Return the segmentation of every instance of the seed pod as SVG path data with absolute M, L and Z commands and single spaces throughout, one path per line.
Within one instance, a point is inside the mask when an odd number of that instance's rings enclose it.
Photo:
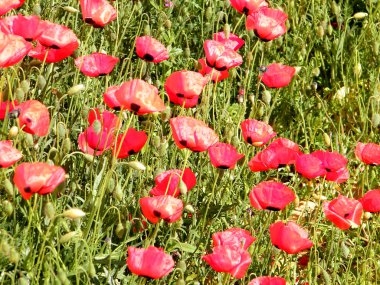
M 16 89 L 15 94 L 16 99 L 20 102 L 24 101 L 25 97 L 25 93 L 23 89 L 19 87 L 19 88 Z
M 20 259 L 20 255 L 16 249 L 15 248 L 11 248 L 10 253 L 8 258 L 10 263 L 16 264 L 18 263 Z
M 4 212 L 8 217 L 12 215 L 14 209 L 13 206 L 11 202 L 7 200 L 4 200 L 2 204 L 2 207 Z
M 72 219 L 72 220 L 84 217 L 86 215 L 81 209 L 77 208 L 72 208 L 67 210 L 66 209 L 63 213 L 63 216 L 67 218 Z
M 8 195 L 12 197 L 14 196 L 14 190 L 13 185 L 10 181 L 9 179 L 5 179 L 3 183 L 5 189 Z
M 51 202 L 47 202 L 44 206 L 43 210 L 45 217 L 46 217 L 51 220 L 53 219 L 55 215 L 55 211 L 54 204 Z
M 43 75 L 39 75 L 37 79 L 37 85 L 38 89 L 42 90 L 46 85 L 46 80 L 44 76 Z
M 77 84 L 79 85 L 72 86 L 67 92 L 67 93 L 69 96 L 77 94 L 84 90 L 85 90 L 85 86 L 82 84 Z

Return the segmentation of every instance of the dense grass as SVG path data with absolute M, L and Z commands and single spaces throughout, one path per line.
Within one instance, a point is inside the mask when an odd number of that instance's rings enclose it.
M 118 10 L 118 19 L 102 29 L 95 29 L 83 22 L 80 13 L 71 11 L 68 6 L 79 9 L 79 1 L 41 1 L 29 0 L 18 12 L 26 15 L 39 13 L 41 17 L 70 27 L 81 40 L 76 56 L 102 50 L 121 59 L 111 75 L 99 78 L 87 78 L 75 68 L 73 58 L 54 64 L 42 64 L 28 57 L 18 66 L 1 70 L 1 90 L 12 98 L 40 100 L 48 106 L 52 120 L 50 134 L 42 139 L 21 132 L 14 143 L 24 154 L 23 161 L 49 161 L 64 167 L 70 178 L 52 195 L 34 196 L 28 201 L 23 200 L 15 187 L 9 186 L 14 168 L 1 169 L 0 258 L 0 284 L 50 284 L 172 284 L 183 279 L 188 284 L 245 284 L 258 275 L 277 275 L 286 278 L 289 283 L 330 284 L 380 284 L 380 236 L 379 215 L 374 215 L 358 228 L 342 232 L 326 219 L 322 210 L 321 194 L 331 200 L 341 194 L 357 198 L 378 186 L 379 167 L 365 165 L 355 158 L 354 149 L 357 142 L 379 142 L 380 85 L 379 76 L 380 2 L 372 0 L 336 2 L 323 0 L 269 1 L 272 7 L 281 8 L 289 15 L 287 34 L 271 42 L 262 42 L 252 33 L 245 30 L 244 19 L 226 1 L 176 0 L 172 8 L 165 8 L 164 1 L 113 1 Z M 114 160 L 109 152 L 99 157 L 89 157 L 78 150 L 77 137 L 87 126 L 87 114 L 90 108 L 101 106 L 105 108 L 102 95 L 108 86 L 118 84 L 133 78 L 141 78 L 156 86 L 169 109 L 165 113 L 139 117 L 125 111 L 123 129 L 130 122 L 130 126 L 146 131 L 149 136 L 148 143 L 140 153 L 124 160 Z M 277 133 L 298 143 L 306 153 L 319 149 L 338 151 L 349 159 L 350 180 L 340 185 L 320 180 L 308 181 L 289 168 L 258 173 L 251 172 L 246 164 L 259 149 L 244 143 L 239 124 L 248 117 L 269 122 Z M 244 58 L 244 64 L 232 71 L 229 79 L 216 84 L 208 84 L 202 94 L 202 101 L 195 109 L 185 109 L 170 104 L 163 88 L 164 81 L 172 72 L 183 69 L 195 70 L 198 58 L 204 57 L 203 42 L 228 24 L 231 30 L 247 41 L 239 52 Z M 185 213 L 180 221 L 173 224 L 161 223 L 143 228 L 139 199 L 147 195 L 154 184 L 155 175 L 164 170 L 189 167 L 197 174 L 197 185 L 183 200 L 196 209 L 192 215 Z M 179 115 L 187 115 L 206 121 L 219 135 L 221 141 L 233 144 L 246 157 L 235 170 L 219 171 L 211 166 L 207 153 L 195 153 L 177 148 L 172 139 L 168 119 Z M 245 278 L 236 281 L 223 274 L 214 272 L 200 257 L 211 249 L 211 234 L 233 227 L 249 229 L 258 240 L 249 248 L 253 261 Z M 133 275 L 125 268 L 127 246 L 145 247 L 149 245 L 161 246 L 176 259 L 178 268 L 162 280 L 155 281 Z M 297 265 L 299 255 L 289 255 L 273 247 L 269 238 L 269 225 L 277 220 L 294 220 L 307 229 L 315 245 L 309 252 L 309 263 L 305 268 Z M 284 182 L 297 193 L 298 199 L 283 211 L 275 212 L 251 210 L 248 194 L 254 185 L 269 179 Z M 279 62 L 300 68 L 289 87 L 271 91 L 271 100 L 261 100 L 265 85 L 258 81 L 258 66 Z M 149 33 L 170 48 L 170 59 L 157 65 L 145 63 L 136 56 L 134 49 L 135 37 Z M 87 215 L 83 219 L 72 221 L 62 217 L 62 211 L 72 207 L 81 208 Z M 8 130 L 16 121 L 4 120 L 0 125 L 2 140 L 8 138 Z M 146 171 L 135 171 L 125 162 L 138 160 L 146 166 Z M 86 89 L 74 95 L 68 95 L 68 89 L 82 83 Z M 352 17 L 357 12 L 368 12 L 367 18 L 357 20 Z M 316 203 L 314 210 L 303 206 L 307 200 Z M 76 232 L 66 243 L 61 237 L 70 232 Z M 300 206 L 302 215 L 294 216 L 291 211 Z M 239 90 L 244 90 L 244 100 L 238 101 Z M 344 98 L 336 94 L 340 89 L 346 91 Z

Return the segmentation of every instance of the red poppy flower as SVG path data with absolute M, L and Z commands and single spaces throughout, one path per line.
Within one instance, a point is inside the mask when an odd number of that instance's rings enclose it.
M 214 33 L 213 38 L 214 40 L 219 42 L 221 43 L 226 47 L 224 48 L 230 49 L 236 51 L 238 50 L 244 45 L 245 41 L 236 35 L 232 33 L 229 33 L 229 37 L 227 39 L 224 31 L 220 31 L 222 32 Z
M 126 262 L 128 267 L 131 272 L 137 275 L 157 279 L 161 278 L 169 274 L 173 269 L 175 264 L 173 259 L 170 255 L 165 253 L 162 248 L 158 248 L 150 245 L 147 249 L 142 248 L 138 248 L 130 246 L 128 249 L 128 257 Z
M 119 134 L 118 137 L 116 144 L 113 147 L 113 155 L 117 157 L 118 158 L 125 158 L 131 155 L 138 153 L 144 146 L 147 141 L 148 137 L 146 133 L 143 131 L 138 131 L 133 128 L 129 128 L 126 134 Z
M 271 126 L 264 122 L 253 119 L 245 119 L 241 124 L 242 132 L 244 139 L 246 142 L 255 146 L 260 147 L 267 143 L 269 140 L 276 136 L 276 134 L 273 130 Z
M 105 150 L 97 150 L 90 147 L 87 141 L 87 137 L 88 135 L 86 131 L 83 131 L 78 137 L 78 146 L 80 150 L 84 153 L 89 154 L 94 156 L 98 156 L 102 154 Z
M 120 121 L 118 117 L 114 114 L 106 110 L 101 113 L 98 109 L 91 109 L 88 115 L 88 121 L 90 125 L 85 131 L 84 134 L 86 142 L 90 149 L 101 151 L 109 149 L 113 143 L 114 137 L 115 132 L 120 125 Z
M 90 55 L 83 56 L 75 59 L 75 65 L 81 72 L 87 76 L 91 77 L 95 77 L 102 76 L 108 74 L 113 70 L 115 66 L 120 60 L 116 57 L 110 56 L 106 54 L 102 53 L 93 53 Z
M 217 41 L 211 40 L 206 40 L 204 43 L 204 48 L 206 55 L 206 62 L 208 66 L 213 68 L 219 71 L 223 71 L 241 65 L 243 62 L 242 57 L 235 51 L 227 48 L 221 43 Z
M 238 153 L 235 147 L 229 144 L 223 143 L 217 143 L 213 145 L 208 149 L 209 158 L 210 156 L 211 163 L 214 167 L 224 169 L 232 169 L 236 166 L 237 161 L 244 157 L 244 155 Z
M 106 92 L 103 95 L 103 99 L 106 105 L 110 108 L 114 110 L 119 111 L 121 110 L 121 103 L 117 100 L 116 95 L 116 91 L 118 91 L 120 87 L 120 86 L 115 85 L 107 88 Z
M 239 13 L 249 15 L 258 10 L 264 7 L 267 7 L 268 5 L 265 0 L 230 0 L 231 6 L 236 9 Z
M 158 63 L 168 59 L 169 58 L 169 54 L 167 50 L 163 44 L 154 38 L 149 36 L 143 36 L 141 37 L 137 37 L 136 40 L 136 52 L 139 57 L 149 62 L 151 62 Z
M 268 145 L 268 147 L 262 151 L 258 153 L 249 161 L 248 165 L 253 172 L 264 171 L 271 169 L 276 169 L 280 166 L 294 164 L 297 157 L 302 153 L 299 148 L 297 144 L 290 140 L 285 138 L 278 138 Z
M 308 234 L 305 230 L 295 223 L 291 221 L 286 224 L 281 221 L 278 221 L 270 226 L 270 236 L 272 244 L 276 247 L 290 254 L 294 254 L 307 249 L 311 248 L 314 244 L 308 238 Z
M 200 65 L 200 69 L 197 71 L 204 76 L 209 80 L 211 79 L 214 82 L 219 82 L 229 77 L 229 73 L 228 70 L 220 71 L 208 66 L 205 59 L 201 58 L 203 59 L 199 59 L 198 61 Z
M 47 135 L 49 131 L 50 121 L 50 116 L 48 110 L 46 106 L 40 102 L 36 100 L 29 100 L 20 104 L 16 109 L 11 112 L 17 111 L 19 113 L 18 120 L 19 118 L 20 127 L 26 132 L 38 136 L 42 137 Z
M 28 200 L 35 193 L 42 195 L 48 194 L 54 191 L 55 188 L 64 181 L 65 177 L 65 172 L 63 168 L 45 163 L 35 162 L 37 163 L 22 163 L 16 167 L 14 176 L 13 180 L 20 193 L 25 200 Z
M 289 85 L 296 71 L 297 70 L 293 67 L 284 65 L 276 63 L 275 63 L 268 65 L 265 69 L 265 70 L 259 77 L 263 82 L 265 85 L 271 88 L 280 88 Z
M 197 103 L 198 97 L 202 92 L 204 87 L 207 83 L 208 79 L 202 76 L 199 72 L 187 71 L 178 71 L 171 74 L 167 79 L 165 83 L 165 90 L 169 97 L 171 102 L 177 104 L 182 101 L 184 103 L 184 107 L 194 107 L 193 102 Z
M 379 165 L 380 163 L 380 145 L 372 143 L 362 144 L 364 143 L 359 142 L 358 143 L 355 149 L 355 153 L 356 157 L 366 164 L 375 165 Z
M 368 212 L 380 212 L 380 189 L 376 189 L 368 191 L 362 198 L 359 199 L 359 200 L 362 205 L 364 210 Z
M 273 277 L 267 276 L 263 276 L 254 279 L 250 281 L 248 285 L 286 285 L 286 281 L 284 278 L 280 277 Z
M 248 252 L 241 248 L 237 248 L 233 246 L 224 245 L 222 246 L 218 246 L 213 248 L 213 253 L 211 254 L 205 255 L 201 258 L 204 260 L 217 272 L 225 272 L 230 274 L 234 277 L 239 279 L 243 278 L 251 262 L 251 258 Z
M 270 41 L 277 38 L 286 33 L 286 28 L 285 23 L 288 17 L 285 13 L 278 9 L 274 9 L 265 7 L 253 13 L 247 17 L 246 26 L 247 30 L 253 30 L 258 37 L 264 41 Z
M 173 138 L 176 144 L 180 149 L 187 148 L 193 151 L 198 152 L 206 151 L 210 146 L 218 142 L 218 135 L 202 121 L 195 119 L 191 117 L 187 117 L 183 116 L 170 119 L 170 124 L 172 131 Z
M 28 16 L 18 15 L 16 16 L 11 16 L 0 19 L 0 29 L 3 33 L 7 34 L 11 34 L 23 37 L 27 41 L 31 41 L 36 40 L 43 31 L 39 28 L 40 22 L 40 18 L 37 16 Z
M 348 198 L 339 194 L 339 197 L 331 201 L 327 201 L 323 203 L 323 210 L 325 214 L 327 219 L 334 223 L 337 227 L 343 230 L 348 230 L 351 226 L 356 227 L 361 224 L 361 217 L 363 210 L 362 204 L 357 200 Z
M 140 204 L 142 211 L 143 215 L 152 223 L 157 223 L 161 219 L 169 223 L 172 223 L 180 219 L 182 215 L 183 206 L 183 202 L 181 200 L 169 195 L 161 195 L 163 196 L 145 197 L 140 199 Z
M 326 180 L 335 182 L 340 183 L 345 182 L 349 177 L 349 173 L 346 167 L 347 163 L 347 159 L 343 156 L 336 152 L 319 151 L 314 152 L 310 154 L 303 154 L 297 157 L 295 165 L 296 167 L 296 171 L 300 173 L 305 177 L 309 179 L 315 178 L 319 176 L 324 176 Z
M 41 21 L 39 27 L 42 32 L 37 39 L 37 43 L 36 47 L 31 50 L 28 54 L 30 56 L 49 63 L 61 61 L 69 56 L 78 48 L 79 44 L 78 39 L 72 30 L 62 25 L 57 24 L 47 21 Z
M 0 32 L 0 68 L 12 66 L 16 64 L 22 60 L 28 53 L 31 50 L 32 46 L 29 42 L 25 41 L 22 37 L 15 35 L 10 34 L 8 35 Z
M 22 157 L 22 153 L 17 149 L 12 146 L 12 141 L 8 140 L 9 141 L 0 141 L 0 154 L 1 152 L 0 161 L 0 168 L 6 168 L 11 166 L 21 159 Z
M 257 209 L 263 210 L 265 209 L 274 211 L 278 211 L 283 209 L 290 203 L 295 200 L 296 197 L 293 191 L 288 187 L 282 183 L 278 182 L 268 181 L 264 181 L 255 186 L 251 191 L 249 197 L 252 206 Z
M 222 246 L 227 246 L 234 247 L 238 249 L 242 249 L 247 250 L 252 243 L 257 239 L 251 235 L 249 231 L 239 228 L 232 228 L 221 232 L 217 232 L 212 235 L 213 242 L 213 246 L 215 247 Z
M 80 0 L 80 4 L 82 13 L 82 17 L 85 22 L 91 25 L 96 28 L 104 27 L 106 25 L 117 18 L 117 11 L 108 1 L 104 0 Z
M 138 115 L 164 111 L 166 108 L 163 101 L 158 94 L 158 90 L 155 86 L 151 85 L 144 81 L 139 79 L 135 79 L 123 83 L 120 87 L 115 93 L 116 100 L 120 102 L 122 107 L 127 109 L 132 112 L 134 112 Z
M 23 3 L 26 1 L 24 0 L 1 0 L 0 3 L 0 16 L 4 15 L 5 14 L 12 9 L 16 9 L 23 5 Z
M 181 180 L 185 183 L 188 192 L 196 185 L 196 175 L 192 172 L 190 168 L 186 168 L 182 174 L 182 170 L 176 169 L 169 170 L 162 173 L 155 177 L 155 181 L 156 185 L 150 192 L 150 194 L 155 196 L 166 195 L 170 195 L 176 197 L 178 197 L 180 193 L 180 189 L 179 188 Z
M 5 116 L 13 110 L 18 104 L 19 103 L 15 100 L 16 101 L 8 101 L 0 102 L 0 120 L 4 120 Z

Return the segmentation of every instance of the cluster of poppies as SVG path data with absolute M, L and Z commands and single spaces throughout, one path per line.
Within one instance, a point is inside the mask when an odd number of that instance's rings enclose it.
M 7 67 L 18 63 L 27 55 L 48 63 L 60 61 L 70 56 L 79 45 L 77 37 L 69 28 L 41 19 L 37 16 L 26 16 L 18 15 L 0 19 L 0 67 Z M 227 30 L 214 34 L 212 39 L 204 40 L 205 58 L 199 59 L 200 67 L 199 72 L 185 70 L 175 71 L 167 77 L 164 87 L 170 101 L 185 108 L 191 108 L 197 105 L 204 88 L 210 81 L 217 82 L 229 77 L 229 70 L 242 64 L 243 58 L 237 51 L 244 45 L 244 41 Z M 339 153 L 319 150 L 305 155 L 296 143 L 286 138 L 277 138 L 250 160 L 248 166 L 254 172 L 276 169 L 285 165 L 295 165 L 295 170 L 307 179 L 320 178 L 342 184 L 349 178 L 346 158 Z M 78 136 L 78 145 L 82 152 L 95 156 L 110 150 L 115 158 L 122 159 L 139 152 L 147 142 L 148 137 L 146 133 L 127 126 L 123 132 L 121 117 L 110 111 L 93 108 L 88 115 L 88 127 Z M 143 214 L 148 221 L 154 224 L 163 220 L 168 223 L 173 223 L 181 218 L 185 203 L 178 197 L 184 195 L 196 185 L 196 176 L 190 168 L 167 170 L 157 176 L 149 197 L 142 197 L 139 202 Z M 173 140 L 179 149 L 186 148 L 193 152 L 207 152 L 214 167 L 222 169 L 233 169 L 244 154 L 240 154 L 232 144 L 220 142 L 219 137 L 205 122 L 185 115 L 169 119 Z M 203 259 L 217 272 L 225 272 L 236 278 L 243 278 L 252 261 L 247 248 L 256 240 L 246 229 L 233 228 L 212 235 L 213 244 L 212 253 L 204 255 Z M 140 79 L 133 79 L 117 85 L 109 86 L 103 95 L 104 104 L 114 111 L 127 111 L 138 116 L 165 111 L 166 107 L 156 87 Z M 231 5 L 239 12 L 247 15 L 246 28 L 253 31 L 263 41 L 274 40 L 286 32 L 285 22 L 288 16 L 280 10 L 270 8 L 265 0 L 230 0 Z M 24 199 L 29 199 L 35 193 L 42 195 L 51 193 L 66 177 L 65 170 L 61 167 L 39 162 L 31 163 L 22 163 L 15 167 L 14 182 Z M 323 210 L 327 218 L 343 230 L 360 225 L 362 211 L 379 212 L 380 189 L 367 192 L 359 201 L 342 195 L 323 204 Z M 50 117 L 47 107 L 36 99 L 19 103 L 15 101 L 0 101 L 0 119 L 4 119 L 6 115 L 18 119 L 21 130 L 36 136 L 45 136 L 49 133 Z M 127 266 L 132 273 L 156 279 L 168 275 L 174 269 L 174 259 L 160 248 L 150 246 L 145 249 L 130 246 L 128 250 Z M 249 195 L 250 203 L 255 209 L 262 210 L 280 211 L 296 199 L 296 194 L 282 182 L 264 181 L 253 187 Z M 296 254 L 313 246 L 307 232 L 294 222 L 277 221 L 269 227 L 271 241 L 274 246 L 290 254 Z M 107 0 L 81 0 L 80 4 L 84 21 L 96 28 L 103 27 L 115 19 L 118 13 Z M 75 66 L 85 75 L 93 78 L 111 73 L 119 59 L 101 52 L 75 58 Z M 262 147 L 277 135 L 271 126 L 264 122 L 248 118 L 241 123 L 241 131 L 245 142 L 256 147 Z M 289 85 L 296 72 L 296 68 L 277 63 L 260 68 L 260 79 L 268 88 L 280 88 Z M 156 64 L 169 59 L 169 52 L 162 43 L 150 36 L 144 36 L 136 38 L 136 53 L 142 60 Z M 380 165 L 380 145 L 358 143 L 355 152 L 356 156 L 365 163 L 371 165 Z M 21 152 L 13 147 L 12 141 L 0 141 L 0 168 L 10 167 L 23 158 Z M 284 284 L 285 280 L 280 277 L 263 276 L 252 280 L 249 284 Z M 1 15 L 22 5 L 24 1 L 9 1 L 9 6 L 0 11 Z

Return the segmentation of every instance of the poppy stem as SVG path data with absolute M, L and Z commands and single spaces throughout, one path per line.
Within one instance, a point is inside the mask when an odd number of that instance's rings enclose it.
M 212 199 L 213 201 L 214 195 L 214 194 L 217 182 L 219 181 L 219 177 L 221 172 L 218 171 L 216 176 L 214 182 L 212 189 L 211 195 L 208 201 L 205 212 L 203 218 L 203 223 L 202 221 L 203 227 L 203 232 L 205 231 L 207 216 Z

